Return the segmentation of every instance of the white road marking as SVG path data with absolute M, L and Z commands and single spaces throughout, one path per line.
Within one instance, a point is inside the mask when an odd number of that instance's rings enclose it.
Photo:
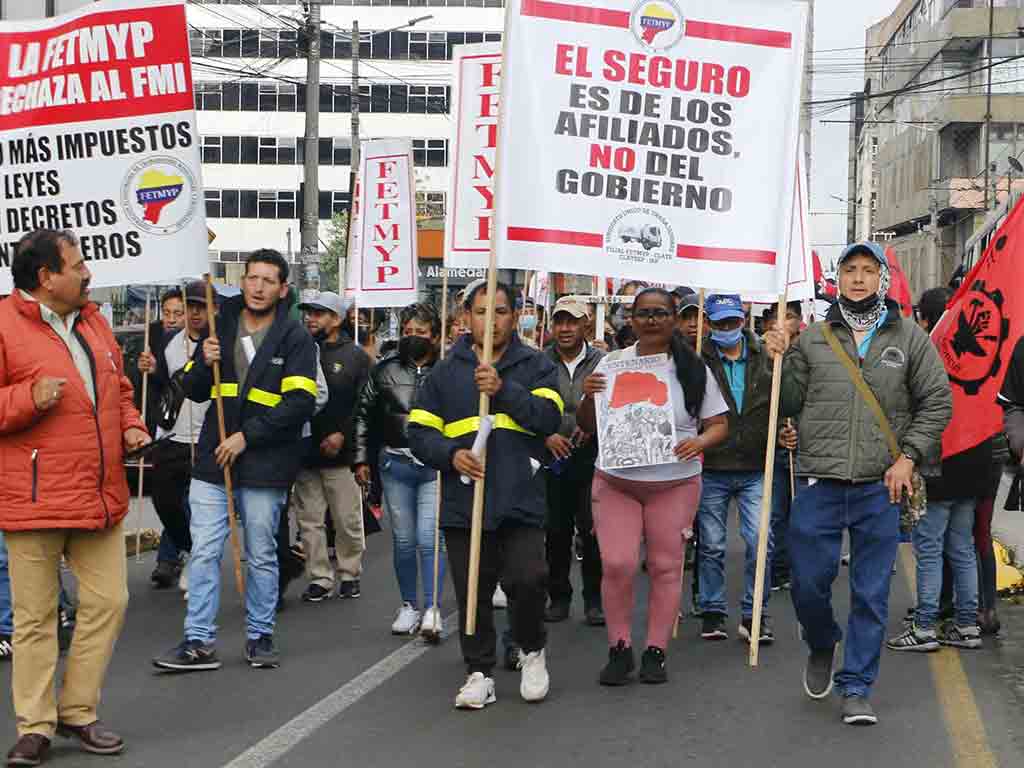
M 225 764 L 222 768 L 267 768 L 294 748 L 320 728 L 339 716 L 356 703 L 435 647 L 418 638 L 407 643 L 270 734 L 234 759 Z M 452 614 L 445 618 L 442 640 L 452 634 L 457 624 L 457 614 Z

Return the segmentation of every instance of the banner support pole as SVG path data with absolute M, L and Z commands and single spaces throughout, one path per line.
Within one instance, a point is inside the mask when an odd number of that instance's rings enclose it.
M 770 491 L 774 478 L 780 404 L 783 355 L 777 355 L 773 362 L 772 384 L 768 435 L 763 486 L 766 491 L 762 494 L 753 600 L 753 612 L 750 636 L 749 665 L 755 668 L 758 664 L 758 657 L 765 586 L 769 532 L 771 521 L 772 495 Z M 784 319 L 786 310 L 786 294 L 779 294 L 776 318 Z M 777 322 L 783 333 L 786 334 L 784 322 Z
M 136 547 L 135 558 L 137 563 L 141 563 L 141 533 L 145 461 L 144 457 L 139 457 L 138 464 L 137 495 L 136 502 Z M 144 341 L 143 350 L 148 353 L 150 346 L 151 300 L 150 292 L 147 290 L 145 312 Z M 143 373 L 141 396 L 141 417 L 144 424 L 146 420 L 148 393 L 148 387 L 149 371 Z

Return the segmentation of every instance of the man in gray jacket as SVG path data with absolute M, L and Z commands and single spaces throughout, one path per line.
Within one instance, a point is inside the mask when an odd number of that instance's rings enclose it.
M 554 345 L 544 351 L 558 370 L 558 391 L 565 405 L 560 430 L 546 439 L 545 445 L 551 455 L 547 480 L 546 552 L 549 569 L 549 587 L 550 602 L 545 615 L 546 622 L 559 622 L 568 618 L 573 591 L 570 581 L 574 530 L 578 530 L 582 547 L 582 572 L 585 621 L 593 627 L 605 624 L 601 600 L 601 561 L 593 525 L 591 506 L 591 488 L 597 451 L 593 436 L 581 432 L 576 421 L 576 411 L 582 396 L 583 380 L 593 372 L 603 356 L 602 352 L 586 343 L 585 337 L 590 315 L 586 306 L 566 296 L 556 302 L 552 315 Z
M 843 699 L 843 719 L 847 724 L 866 725 L 878 722 L 868 698 L 877 676 L 887 620 L 891 574 L 900 538 L 898 505 L 904 493 L 910 493 L 914 466 L 938 462 L 942 435 L 952 415 L 952 394 L 945 369 L 927 334 L 912 322 L 903 319 L 896 304 L 887 300 L 889 269 L 882 247 L 872 242 L 848 246 L 839 262 L 839 299 L 823 322 L 806 330 L 785 357 L 782 387 L 783 415 L 799 417 L 798 476 L 807 479 L 807 487 L 799 491 L 791 513 L 790 537 L 793 601 L 810 653 L 804 675 L 804 688 L 809 697 L 822 700 L 832 690 L 834 651 L 843 634 L 833 615 L 830 592 L 838 570 L 843 532 L 848 530 L 851 541 L 850 585 L 851 598 L 843 665 L 833 679 Z M 828 342 L 823 329 L 830 328 L 879 401 L 903 453 L 894 461 L 879 423 Z M 775 354 L 786 346 L 783 334 L 774 330 L 766 336 L 766 346 Z

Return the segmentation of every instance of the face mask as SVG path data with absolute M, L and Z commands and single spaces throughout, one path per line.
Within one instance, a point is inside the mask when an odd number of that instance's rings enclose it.
M 520 330 L 524 333 L 532 333 L 537 327 L 537 315 L 525 315 L 520 318 Z
M 738 328 L 732 331 L 728 331 L 712 330 L 711 337 L 712 341 L 719 346 L 725 348 L 731 348 L 739 344 L 742 338 L 742 328 Z
M 400 357 L 407 360 L 418 360 L 424 358 L 434 349 L 430 339 L 419 336 L 404 336 L 399 341 L 398 349 Z
M 860 300 L 856 301 L 840 296 L 839 300 L 843 307 L 848 311 L 857 314 L 865 314 L 876 308 L 881 299 L 876 295 L 872 295 Z

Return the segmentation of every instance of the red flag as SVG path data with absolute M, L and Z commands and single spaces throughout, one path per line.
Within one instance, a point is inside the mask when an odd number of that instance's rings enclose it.
M 899 304 L 904 317 L 911 317 L 913 313 L 913 300 L 908 279 L 899 262 L 895 252 L 892 248 L 887 248 L 886 254 L 891 276 L 891 280 L 888 297 Z
M 1024 290 L 1020 289 L 1019 271 L 1024 267 L 1024 199 L 1016 206 L 996 233 L 978 264 L 972 269 L 951 301 L 944 316 L 932 332 L 932 338 L 938 349 L 950 378 L 954 403 L 953 419 L 943 436 L 943 458 L 974 448 L 1003 429 L 1003 410 L 996 402 L 1015 345 L 1024 332 Z
M 836 286 L 825 278 L 820 259 L 817 251 L 813 249 L 812 253 L 814 282 L 817 288 L 817 294 L 819 298 L 830 300 L 834 300 L 837 295 Z

